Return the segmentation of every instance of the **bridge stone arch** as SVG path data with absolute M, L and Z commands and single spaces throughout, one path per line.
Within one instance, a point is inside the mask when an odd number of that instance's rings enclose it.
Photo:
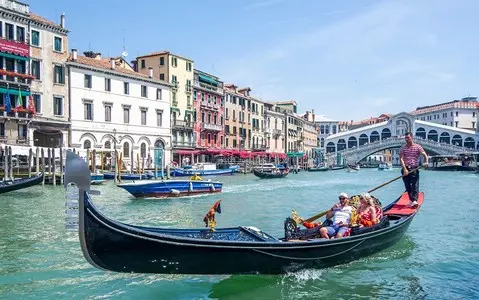
M 381 140 L 383 140 L 391 137 L 391 132 L 389 128 L 383 128 L 381 132 Z
M 360 135 L 359 140 L 359 146 L 361 146 L 365 144 L 369 143 L 369 137 L 368 135 L 363 133 L 363 134 Z
M 432 140 L 438 142 L 438 132 L 435 130 L 433 129 L 428 132 L 427 137 L 428 140 Z
M 475 140 L 471 137 L 467 137 L 464 141 L 464 147 L 470 149 L 474 149 L 475 147 Z
M 463 140 L 461 135 L 457 134 L 452 137 L 451 144 L 458 146 L 462 146 L 463 144 Z
M 340 151 L 346 149 L 347 145 L 346 146 L 346 141 L 343 139 L 339 139 L 337 143 L 337 151 Z
M 351 136 L 350 138 L 349 136 L 348 143 L 348 148 L 353 148 L 358 146 L 358 142 L 356 137 L 355 136 Z
M 426 130 L 422 127 L 420 127 L 416 129 L 415 137 L 419 138 L 426 139 Z
M 449 133 L 448 132 L 444 132 L 442 133 L 441 133 L 439 142 L 442 143 L 450 144 L 451 142 L 451 138 Z
M 380 136 L 378 132 L 379 131 L 373 131 L 372 133 L 371 131 L 370 137 L 370 141 L 371 143 L 376 141 L 380 140 Z

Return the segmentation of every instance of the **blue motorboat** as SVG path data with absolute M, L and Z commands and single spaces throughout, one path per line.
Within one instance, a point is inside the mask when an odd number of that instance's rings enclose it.
M 176 168 L 171 171 L 171 176 L 179 177 L 184 176 L 191 176 L 195 174 L 195 173 L 200 176 L 230 175 L 239 171 L 239 166 L 231 166 L 227 168 L 223 169 L 216 169 L 216 164 L 206 163 L 201 163 L 191 166 L 185 166 L 182 168 Z
M 196 195 L 201 194 L 220 193 L 222 190 L 222 183 L 217 181 L 193 180 L 162 180 L 160 181 L 136 182 L 118 184 L 117 186 L 124 189 L 137 198 L 156 197 L 176 197 Z
M 104 178 L 104 174 L 102 173 L 91 173 L 91 184 L 94 185 L 100 185 L 106 182 L 106 180 Z
M 121 173 L 121 180 L 140 180 L 140 174 L 130 173 L 132 174 L 126 173 Z M 114 179 L 115 177 L 115 173 L 113 172 L 104 172 L 103 175 L 104 175 L 104 179 Z M 141 174 L 141 179 L 150 179 L 153 177 L 153 173 L 149 172 Z
M 91 173 L 91 181 L 103 180 L 104 178 L 104 174 L 100 173 Z

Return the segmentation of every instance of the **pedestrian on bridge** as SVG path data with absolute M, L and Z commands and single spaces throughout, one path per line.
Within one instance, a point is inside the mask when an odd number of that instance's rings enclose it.
M 424 157 L 423 166 L 427 168 L 428 162 L 428 157 L 422 146 L 418 144 L 414 143 L 412 133 L 408 132 L 405 136 L 406 145 L 400 149 L 400 160 L 402 167 L 402 171 L 401 169 L 406 190 L 411 201 L 411 207 L 418 207 L 419 179 L 419 158 L 421 155 Z

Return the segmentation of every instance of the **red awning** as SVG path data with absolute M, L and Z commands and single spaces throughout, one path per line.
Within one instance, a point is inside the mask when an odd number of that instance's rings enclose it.
M 198 150 L 175 150 L 175 153 L 181 155 L 185 155 L 198 154 L 201 152 Z
M 203 152 L 206 154 L 220 154 L 222 150 L 220 149 L 208 148 L 210 149 L 207 149 Z

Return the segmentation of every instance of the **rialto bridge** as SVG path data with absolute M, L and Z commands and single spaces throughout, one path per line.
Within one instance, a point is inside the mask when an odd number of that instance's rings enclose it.
M 409 131 L 413 133 L 415 137 L 415 141 L 423 147 L 429 154 L 438 154 L 447 155 L 479 149 L 479 135 L 474 131 L 442 125 L 424 121 L 416 120 L 414 116 L 408 113 L 403 112 L 393 116 L 387 121 L 358 128 L 353 130 L 341 132 L 328 137 L 320 143 L 326 153 L 325 159 L 331 164 L 336 159 L 337 153 L 341 153 L 342 157 L 348 163 L 353 164 L 377 152 L 388 149 L 399 148 L 405 145 L 404 134 Z

